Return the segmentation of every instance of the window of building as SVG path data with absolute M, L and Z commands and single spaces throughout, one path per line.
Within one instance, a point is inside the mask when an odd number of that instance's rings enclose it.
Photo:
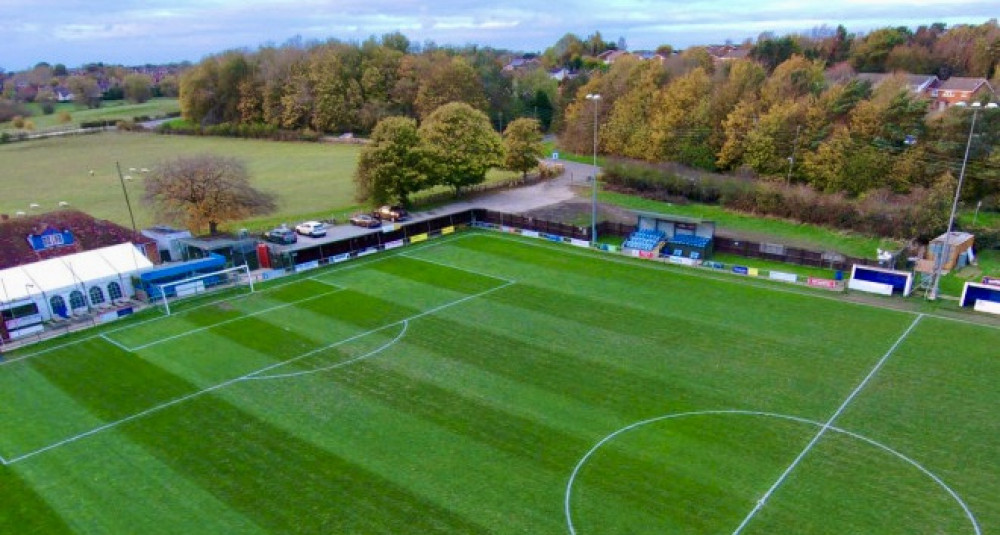
M 91 302 L 94 306 L 105 302 L 105 298 L 103 290 L 99 286 L 94 286 L 90 288 L 89 293 Z

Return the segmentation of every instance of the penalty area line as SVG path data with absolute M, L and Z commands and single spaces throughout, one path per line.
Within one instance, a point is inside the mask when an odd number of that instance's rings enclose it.
M 151 342 L 134 347 L 131 351 L 138 351 L 156 345 L 205 331 L 219 326 L 224 325 L 295 305 L 308 301 L 325 297 L 344 290 L 344 288 L 340 288 L 327 292 L 319 294 L 298 300 L 271 307 L 265 309 L 226 320 L 216 323 L 189 330 L 178 334 L 155 340 Z
M 326 350 L 397 325 L 405 325 L 400 335 L 406 332 L 408 322 L 508 287 L 514 283 L 514 281 L 441 305 L 403 319 L 309 351 L 291 359 L 275 363 L 245 374 L 182 396 L 67 438 L 58 441 L 24 454 L 6 459 L 4 465 L 13 464 L 116 427 L 122 424 L 138 419 L 203 395 L 237 383 L 257 378 L 261 374 Z M 350 362 L 355 362 L 361 359 L 354 359 Z M 270 377 L 259 377 L 262 379 Z
M 831 427 L 834 421 L 839 417 L 858 394 L 870 381 L 899 346 L 916 327 L 924 315 L 920 314 L 913 321 L 905 331 L 892 345 L 865 377 L 846 398 L 833 414 L 822 426 L 812 439 L 756 503 L 754 507 L 746 516 L 733 532 L 733 535 L 739 535 L 742 531 L 763 507 L 778 488 Z

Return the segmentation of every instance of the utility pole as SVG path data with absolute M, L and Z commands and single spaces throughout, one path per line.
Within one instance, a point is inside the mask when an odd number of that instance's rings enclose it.
M 801 125 L 796 125 L 796 133 L 793 145 L 793 149 L 791 155 L 788 159 L 789 165 L 786 181 L 786 185 L 790 185 L 791 175 L 798 143 Z

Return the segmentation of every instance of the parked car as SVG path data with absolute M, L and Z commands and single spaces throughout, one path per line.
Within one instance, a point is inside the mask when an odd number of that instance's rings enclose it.
M 381 221 L 377 218 L 368 214 L 356 214 L 350 218 L 350 223 L 357 226 L 369 228 L 372 228 L 381 226 Z
M 325 236 L 327 232 L 325 224 L 317 221 L 307 221 L 302 223 L 301 223 L 295 227 L 295 231 L 299 234 L 312 237 L 320 237 Z
M 408 218 L 408 214 L 404 208 L 398 205 L 384 205 L 375 210 L 372 215 L 382 220 L 397 221 L 405 220 Z
M 297 235 L 291 229 L 280 227 L 281 228 L 276 228 L 264 233 L 263 238 L 267 241 L 279 244 L 292 244 L 297 242 Z

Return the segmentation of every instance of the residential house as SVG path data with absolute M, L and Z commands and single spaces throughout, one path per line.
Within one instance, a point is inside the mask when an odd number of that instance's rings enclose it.
M 597 58 L 605 64 L 610 65 L 612 64 L 620 58 L 626 56 L 631 56 L 630 52 L 623 50 L 607 50 L 597 55 Z
M 876 87 L 888 79 L 897 76 L 902 76 L 909 90 L 914 93 L 920 95 L 925 95 L 930 88 L 938 81 L 937 77 L 933 75 L 919 74 L 893 73 L 858 73 L 855 78 L 862 81 L 866 81 L 871 83 L 872 87 Z
M 951 77 L 946 80 L 937 80 L 929 89 L 927 93 L 932 100 L 932 109 L 941 110 L 953 105 L 966 105 L 986 99 L 992 101 L 997 100 L 997 92 L 985 78 Z
M 67 88 L 63 86 L 58 86 L 53 89 L 59 102 L 70 102 L 74 101 L 74 94 Z
M 541 67 L 541 61 L 535 57 L 515 57 L 510 60 L 502 69 L 503 72 L 508 73 L 528 71 L 536 69 Z

